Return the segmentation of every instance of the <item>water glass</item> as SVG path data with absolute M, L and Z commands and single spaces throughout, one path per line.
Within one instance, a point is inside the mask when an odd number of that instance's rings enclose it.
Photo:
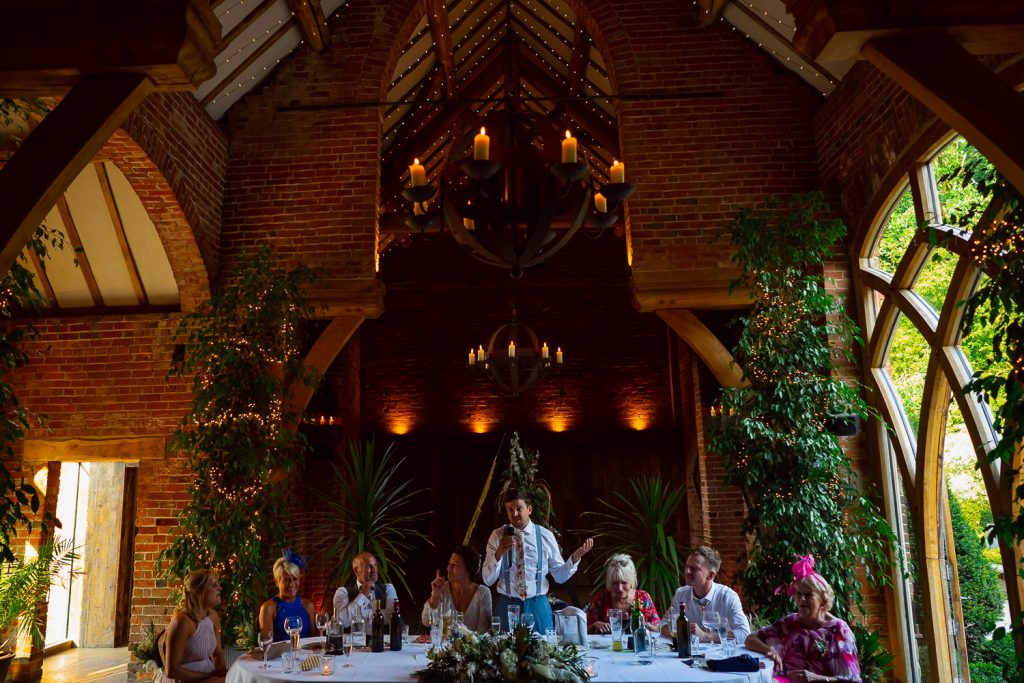
M 702 623 L 703 629 L 710 634 L 711 640 L 707 648 L 709 651 L 713 648 L 714 640 L 714 635 L 719 632 L 720 621 L 718 612 L 710 610 L 704 612 Z
M 509 605 L 507 609 L 507 613 L 509 632 L 513 632 L 519 623 L 520 609 L 519 605 Z
M 534 627 L 536 619 L 534 614 L 528 612 L 522 615 L 522 619 L 523 625 L 532 631 Z
M 559 642 L 559 638 L 557 632 L 555 628 L 547 628 L 545 631 L 545 640 L 553 646 L 557 646 Z
M 608 611 L 610 630 L 611 630 L 612 644 L 613 651 L 622 651 L 622 613 L 620 609 L 614 608 Z
M 690 650 L 691 656 L 697 657 L 698 656 L 703 656 L 701 649 L 700 637 L 696 634 L 690 634 Z
M 402 638 L 403 644 L 410 644 L 410 628 L 409 624 L 403 623 L 402 630 Z
M 431 641 L 431 646 L 433 650 L 438 650 L 441 648 L 443 640 L 443 624 L 441 618 L 432 620 L 430 633 Z
M 497 635 L 501 633 L 501 621 L 499 617 L 493 617 L 491 621 L 491 630 L 492 634 Z
M 638 664 L 644 665 L 648 665 L 653 663 L 655 651 L 655 639 L 654 634 L 647 632 L 643 638 L 639 638 L 634 634 L 635 657 Z
M 295 669 L 296 658 L 294 653 L 290 651 L 285 651 L 282 656 L 282 673 L 292 673 Z
M 723 642 L 723 653 L 725 657 L 732 657 L 736 655 L 737 646 L 737 642 L 735 638 L 729 635 Z

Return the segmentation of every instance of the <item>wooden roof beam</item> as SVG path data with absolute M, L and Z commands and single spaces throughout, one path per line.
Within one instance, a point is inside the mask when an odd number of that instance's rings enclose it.
M 577 96 L 583 92 L 587 67 L 590 62 L 590 37 L 578 16 L 573 39 L 572 51 L 568 74 L 568 95 Z
M 996 166 L 1017 189 L 1024 193 L 1024 138 L 1020 133 L 1020 122 L 1024 120 L 1024 98 L 1000 77 L 949 36 L 926 36 L 877 39 L 865 44 L 863 51 L 866 58 L 961 134 Z
M 1017 53 L 1024 42 L 1024 3 L 1014 1 L 978 2 L 971 0 L 883 0 L 868 3 L 857 0 L 784 0 L 787 10 L 795 17 L 797 29 L 793 42 L 796 49 L 818 61 L 865 59 L 861 49 L 872 39 L 918 36 L 928 34 L 949 36 L 972 54 L 992 54 Z
M 698 14 L 697 18 L 700 25 L 705 28 L 709 26 L 719 19 L 725 4 L 725 0 L 698 0 Z
M 305 40 L 314 51 L 320 52 L 330 43 L 330 38 L 326 24 L 326 18 L 319 0 L 288 0 L 288 4 Z
M 442 91 L 448 99 L 454 95 L 456 74 L 453 53 L 453 48 L 447 12 L 444 0 L 425 0 L 426 17 L 433 41 L 435 58 L 440 67 L 442 83 Z
M 0 45 L 0 92 L 9 97 L 33 97 L 63 94 L 86 74 L 132 73 L 144 76 L 159 90 L 192 90 L 215 74 L 214 56 L 220 37 L 220 25 L 207 0 L 36 0 L 30 3 L 14 3 L 4 9 L 5 25 L 18 28 L 7 31 Z

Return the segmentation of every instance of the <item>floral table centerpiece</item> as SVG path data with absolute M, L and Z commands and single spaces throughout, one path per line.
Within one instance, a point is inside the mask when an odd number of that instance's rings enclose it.
M 585 683 L 589 680 L 584 670 L 580 653 L 575 645 L 558 646 L 532 635 L 529 629 L 520 626 L 511 634 L 480 634 L 465 632 L 446 649 L 433 649 L 427 653 L 428 666 L 412 674 L 422 683 L 436 683 L 504 681 L 509 682 L 562 681 Z

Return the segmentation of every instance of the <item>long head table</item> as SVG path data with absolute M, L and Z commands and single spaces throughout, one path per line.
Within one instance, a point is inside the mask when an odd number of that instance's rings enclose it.
M 263 683 L 305 681 L 343 681 L 363 683 L 410 683 L 413 672 L 425 667 L 428 662 L 426 655 L 429 645 L 412 643 L 404 646 L 401 652 L 370 653 L 366 650 L 357 650 L 351 657 L 337 656 L 335 672 L 329 676 L 322 676 L 317 670 L 305 672 L 283 673 L 281 659 L 271 660 L 271 670 L 259 670 L 260 659 L 244 655 L 233 664 L 227 675 L 226 683 Z M 598 674 L 594 679 L 596 683 L 676 683 L 681 681 L 699 683 L 765 683 L 771 681 L 771 662 L 767 661 L 765 669 L 755 673 L 716 673 L 684 664 L 671 651 L 659 649 L 650 665 L 638 665 L 632 652 L 614 652 L 604 647 L 593 647 L 584 655 L 598 658 Z M 607 645 L 611 640 L 606 636 L 590 636 L 590 641 L 596 645 Z M 307 638 L 302 641 L 303 645 L 319 642 L 319 638 Z M 667 649 L 667 640 L 661 642 Z

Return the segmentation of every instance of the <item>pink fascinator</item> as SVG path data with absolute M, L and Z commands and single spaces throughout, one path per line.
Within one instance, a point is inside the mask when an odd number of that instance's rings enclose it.
M 779 594 L 785 588 L 787 595 L 792 596 L 796 593 L 796 584 L 802 579 L 806 577 L 810 577 L 823 588 L 827 585 L 823 577 L 814 569 L 815 563 L 813 555 L 809 554 L 805 556 L 798 556 L 797 562 L 792 565 L 792 572 L 795 579 L 787 586 L 780 586 L 776 588 L 774 593 Z

